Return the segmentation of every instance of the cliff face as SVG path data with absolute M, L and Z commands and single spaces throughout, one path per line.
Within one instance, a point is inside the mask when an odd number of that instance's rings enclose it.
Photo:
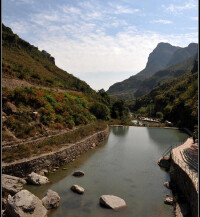
M 159 71 L 165 70 L 167 75 L 168 68 L 187 60 L 196 54 L 198 49 L 198 45 L 196 43 L 192 43 L 185 48 L 176 47 L 171 45 L 168 43 L 159 43 L 155 49 L 150 54 L 146 66 L 142 71 L 135 75 L 121 82 L 116 83 L 111 86 L 108 91 L 109 94 L 117 96 L 121 98 L 130 99 L 141 96 L 149 92 L 158 82 L 152 77 Z M 153 78 L 154 82 L 149 81 Z

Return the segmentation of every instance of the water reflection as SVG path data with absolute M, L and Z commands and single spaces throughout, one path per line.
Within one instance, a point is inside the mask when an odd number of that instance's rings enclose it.
M 157 128 L 147 128 L 147 132 L 149 136 L 149 137 L 154 143 L 156 145 L 159 147 L 160 147 L 160 144 L 165 144 L 170 146 L 171 145 L 178 144 L 185 141 L 189 136 L 187 134 L 180 130 L 171 129 Z M 173 141 L 172 139 L 173 137 Z
M 54 173 L 47 176 L 52 181 L 48 185 L 38 186 L 27 186 L 29 190 L 41 198 L 49 188 L 57 192 L 61 196 L 60 206 L 56 209 L 51 211 L 49 217 L 121 217 L 173 217 L 173 207 L 165 205 L 163 201 L 166 194 L 171 194 L 170 190 L 164 187 L 163 184 L 165 181 L 169 181 L 169 174 L 161 170 L 156 163 L 167 146 L 166 144 L 181 139 L 186 135 L 177 130 L 162 129 L 139 127 L 111 127 L 109 138 L 106 144 L 98 147 L 90 151 L 69 165 L 65 165 L 67 170 L 60 169 Z M 116 212 L 108 209 L 104 209 L 99 206 L 99 199 L 102 194 L 112 194 L 123 198 L 127 204 L 126 208 Z M 77 184 L 86 189 L 84 195 L 78 195 L 71 191 L 70 189 L 73 184 Z M 71 175 L 74 169 L 82 170 L 85 172 L 85 176 L 78 178 Z
M 112 127 L 111 130 L 112 133 L 117 136 L 124 136 L 128 133 L 129 129 L 129 127 L 127 126 L 119 126 L 121 127 L 118 126 L 116 127 Z

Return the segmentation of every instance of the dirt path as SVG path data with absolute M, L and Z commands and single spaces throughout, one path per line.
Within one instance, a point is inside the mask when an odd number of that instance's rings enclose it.
M 30 144 L 30 145 L 46 139 L 47 138 L 51 138 L 61 135 L 68 133 L 75 130 L 79 128 L 80 127 L 75 127 L 72 129 L 68 129 L 56 132 L 49 132 L 53 134 L 51 134 L 43 136 L 37 138 L 33 137 L 29 137 L 29 139 L 23 140 L 18 142 L 14 142 L 2 143 L 2 150 L 4 151 L 11 148 L 16 147 L 21 145 Z
M 79 91 L 71 90 L 67 89 L 65 90 L 57 88 L 51 88 L 43 86 L 39 86 L 39 85 L 32 84 L 24 80 L 15 79 L 11 78 L 2 78 L 2 87 L 7 87 L 7 88 L 12 90 L 16 88 L 27 87 L 41 88 L 52 91 L 61 92 L 75 92 L 80 93 Z

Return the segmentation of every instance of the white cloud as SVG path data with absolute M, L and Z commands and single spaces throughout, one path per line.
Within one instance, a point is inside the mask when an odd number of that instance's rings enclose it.
M 150 22 L 155 23 L 168 24 L 172 24 L 172 21 L 168 20 L 158 19 L 160 20 L 153 20 Z
M 118 14 L 133 14 L 140 11 L 137 9 L 132 9 L 124 6 L 113 4 L 109 4 L 110 7 L 103 8 L 98 3 L 92 4 L 88 1 L 80 1 L 77 7 L 69 7 L 65 5 L 59 6 L 53 10 L 44 10 L 36 14 L 30 14 L 31 20 L 25 20 L 22 22 L 13 22 L 11 26 L 16 33 L 22 33 L 32 32 L 31 38 L 29 35 L 29 41 L 31 41 L 42 50 L 45 50 L 55 57 L 56 65 L 88 82 L 95 89 L 105 88 L 106 89 L 115 82 L 123 80 L 143 69 L 145 67 L 149 53 L 154 49 L 159 42 L 168 42 L 177 46 L 187 46 L 189 43 L 197 41 L 197 33 L 183 34 L 161 34 L 149 31 L 142 31 L 128 21 L 119 18 Z M 156 23 L 169 24 L 173 22 L 169 20 L 159 19 L 150 22 Z M 110 27 L 115 28 L 122 27 L 119 32 L 109 34 Z M 184 10 L 179 7 L 171 10 Z
M 113 13 L 116 14 L 131 14 L 141 11 L 138 9 L 134 9 L 126 7 L 121 5 L 115 5 L 117 6 L 112 5 L 114 6 L 114 9 Z
M 174 14 L 177 14 L 185 10 L 192 9 L 198 6 L 196 4 L 194 1 L 195 0 L 190 0 L 186 2 L 182 5 L 179 5 L 171 4 L 167 7 L 164 5 L 161 6 L 164 7 L 165 7 L 167 11 L 168 11 Z
M 24 34 L 28 32 L 29 30 L 30 32 L 30 26 L 26 24 L 28 23 L 21 22 L 14 22 L 10 23 L 10 26 L 14 33 L 15 32 L 19 34 Z
M 191 33 L 192 34 L 168 35 L 164 35 L 151 32 L 139 32 L 134 29 L 131 33 L 131 31 L 118 34 L 114 36 L 109 36 L 105 34 L 96 34 L 80 35 L 80 40 L 74 40 L 64 36 L 65 35 L 54 37 L 43 35 L 38 43 L 39 48 L 46 50 L 54 56 L 58 66 L 75 75 L 90 82 L 89 84 L 94 88 L 100 89 L 102 86 L 106 89 L 116 81 L 122 80 L 138 72 L 144 68 L 146 64 L 149 53 L 154 49 L 159 42 L 168 42 L 174 45 L 181 46 L 186 46 L 193 41 L 197 41 L 197 34 Z M 98 82 L 94 82 L 92 78 L 100 76 Z M 103 76 L 107 73 L 113 75 L 113 77 Z M 103 82 L 103 77 L 107 81 Z M 115 76 L 115 81 L 113 79 Z
M 198 17 L 197 16 L 195 17 L 190 17 L 191 20 L 198 21 Z

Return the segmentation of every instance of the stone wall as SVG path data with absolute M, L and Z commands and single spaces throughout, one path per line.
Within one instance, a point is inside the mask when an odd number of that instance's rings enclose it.
M 33 171 L 36 172 L 42 171 L 40 170 L 44 169 L 51 170 L 55 167 L 59 167 L 67 163 L 71 162 L 82 154 L 87 152 L 90 148 L 94 146 L 94 144 L 97 146 L 107 138 L 109 134 L 109 127 L 108 127 L 103 131 L 101 131 L 90 136 L 74 144 L 71 144 L 60 149 L 54 152 L 49 153 L 27 159 L 23 159 L 15 162 L 9 163 L 3 163 L 2 168 L 2 172 L 3 174 L 7 174 L 19 177 L 25 177 Z
M 172 158 L 171 157 L 170 168 L 170 177 L 172 182 L 176 183 L 177 186 L 179 191 L 183 194 L 187 201 L 190 206 L 191 211 L 192 213 L 192 217 L 198 217 L 198 193 L 192 181 L 185 171 L 178 165 L 174 162 Z

